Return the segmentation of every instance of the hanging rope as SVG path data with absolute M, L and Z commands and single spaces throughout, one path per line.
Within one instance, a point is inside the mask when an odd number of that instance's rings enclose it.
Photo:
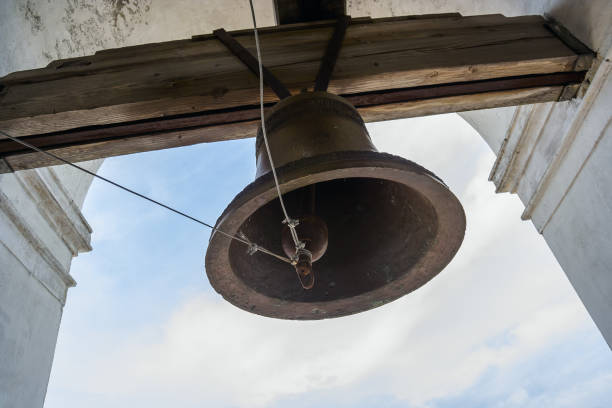
M 286 223 L 290 230 L 291 235 L 295 245 L 296 251 L 292 261 L 296 262 L 299 251 L 304 249 L 305 245 L 304 243 L 300 241 L 295 227 L 299 224 L 298 220 L 291 219 L 288 214 L 284 203 L 271 153 L 268 142 L 265 123 L 264 108 L 264 79 L 262 73 L 262 61 L 255 12 L 252 0 L 249 0 L 252 18 L 258 64 L 259 87 L 260 99 L 260 110 L 262 133 L 266 150 L 280 203 L 284 217 L 283 223 Z
M 245 236 L 236 236 L 225 232 L 205 222 L 180 211 L 128 188 L 113 181 L 97 174 L 52 153 L 41 149 L 26 142 L 10 135 L 0 129 L 0 134 L 6 136 L 7 138 L 28 148 L 52 158 L 79 170 L 116 187 L 127 192 L 157 205 L 186 218 L 204 226 L 229 238 L 240 242 L 248 246 L 249 253 L 254 253 L 258 251 L 274 257 L 285 262 L 292 264 L 295 262 L 286 257 L 277 254 L 249 241 Z

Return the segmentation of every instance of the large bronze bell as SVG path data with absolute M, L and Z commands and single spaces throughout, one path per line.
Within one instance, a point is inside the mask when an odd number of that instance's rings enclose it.
M 288 319 L 322 319 L 358 313 L 390 302 L 420 287 L 440 272 L 451 260 L 460 246 L 465 233 L 465 215 L 460 202 L 439 178 L 421 166 L 399 157 L 378 152 L 372 143 L 363 121 L 354 107 L 341 97 L 324 92 L 311 92 L 289 97 L 278 103 L 267 115 L 266 125 L 269 144 L 288 213 L 301 221 L 296 230 L 312 254 L 312 271 L 301 270 L 305 275 L 298 279 L 295 269 L 289 264 L 260 252 L 249 254 L 245 245 L 218 233 L 212 233 L 206 257 L 206 271 L 212 285 L 226 300 L 245 310 L 265 316 Z M 256 142 L 257 178 L 233 199 L 215 225 L 229 234 L 243 234 L 250 240 L 270 250 L 290 255 L 293 248 L 288 236 L 260 129 Z

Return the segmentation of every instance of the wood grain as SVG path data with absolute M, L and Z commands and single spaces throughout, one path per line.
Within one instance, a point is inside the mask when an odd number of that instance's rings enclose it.
M 79 146 L 73 146 L 48 150 L 62 157 L 77 162 L 122 155 L 191 145 L 195 144 L 254 137 L 260 121 L 254 120 L 225 125 L 220 125 L 197 129 L 184 130 L 159 134 L 147 134 L 102 141 Z M 544 87 L 447 97 L 365 107 L 358 110 L 366 122 L 372 122 L 488 108 L 528 104 L 558 100 L 564 86 Z M 38 153 L 26 153 L 4 157 L 7 163 L 14 171 L 60 164 L 53 159 Z
M 25 76 L 13 74 L 0 80 L 6 87 L 0 102 L 0 125 L 18 136 L 41 133 L 40 125 L 48 126 L 47 132 L 95 124 L 110 123 L 255 104 L 258 96 L 256 77 L 218 41 L 212 38 L 197 42 L 186 41 L 144 47 L 146 52 L 139 52 L 137 47 L 129 48 L 129 57 L 121 53 L 102 56 L 83 57 L 91 64 L 70 65 L 65 77 L 49 76 L 49 71 L 57 71 L 62 64 L 48 67 Z M 329 88 L 330 92 L 346 94 L 401 87 L 427 85 L 510 76 L 568 71 L 572 70 L 577 58 L 575 53 L 543 26 L 544 20 L 538 17 L 506 18 L 495 16 L 388 21 L 351 25 L 348 29 Z M 294 93 L 314 83 L 320 61 L 333 27 L 299 29 L 286 33 L 271 32 L 262 36 L 264 64 Z M 254 50 L 253 37 L 244 35 L 235 37 L 246 49 Z M 276 96 L 268 91 L 265 98 L 269 102 L 276 101 Z
M 72 161 L 77 161 L 250 136 L 255 133 L 258 96 L 258 80 L 212 33 L 181 40 L 100 51 L 90 56 L 54 61 L 44 68 L 13 73 L 0 79 L 0 129 L 19 137 L 27 137 Z M 569 41 L 567 33 L 538 16 L 505 17 L 497 14 L 465 17 L 455 14 L 408 16 L 374 20 L 367 18 L 354 19 L 347 29 L 328 90 L 354 101 L 366 121 L 372 121 L 572 98 L 578 82 L 575 78 L 559 82 L 541 82 L 541 78 L 582 72 L 590 67 L 592 52 Z M 293 93 L 312 88 L 320 63 L 336 22 L 331 20 L 260 29 L 264 65 Z M 0 142 L 0 156 L 5 160 L 0 172 L 44 166 L 53 163 L 39 154 L 20 151 Z M 360 106 L 357 100 L 364 95 L 406 90 L 398 100 L 382 99 L 371 106 Z M 254 41 L 251 29 L 229 33 L 243 46 L 254 54 Z M 505 79 L 528 76 L 534 80 L 509 90 Z M 267 88 L 263 98 L 269 106 L 279 98 Z M 484 81 L 498 81 L 501 87 L 480 86 Z M 464 94 L 439 92 L 450 88 L 463 90 Z

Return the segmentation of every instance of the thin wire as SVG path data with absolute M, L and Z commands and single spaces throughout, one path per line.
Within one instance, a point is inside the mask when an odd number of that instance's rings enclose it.
M 264 84 L 262 72 L 262 61 L 255 12 L 252 0 L 249 0 L 250 7 L 252 16 L 254 33 L 258 64 L 259 76 L 260 109 L 262 133 L 275 184 L 280 203 L 285 218 L 285 222 L 289 227 L 296 249 L 296 256 L 299 249 L 303 247 L 303 245 L 299 239 L 295 227 L 297 224 L 289 216 L 285 207 L 280 188 L 274 164 L 268 142 L 265 124 L 264 109 Z
M 114 186 L 166 209 L 211 229 L 216 232 L 247 245 L 250 249 L 257 250 L 272 256 L 278 259 L 291 264 L 293 262 L 288 258 L 278 255 L 273 252 L 251 242 L 247 239 L 229 234 L 207 223 L 144 195 L 97 174 L 71 162 L 52 153 L 41 149 L 0 130 L 0 133 L 13 141 L 33 150 L 53 158 Z

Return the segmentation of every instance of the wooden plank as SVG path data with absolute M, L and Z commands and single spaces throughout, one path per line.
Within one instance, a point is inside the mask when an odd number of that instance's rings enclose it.
M 41 69 L 14 73 L 0 79 L 0 128 L 73 161 L 80 161 L 193 144 L 253 136 L 257 127 L 258 80 L 212 34 L 184 40 L 101 51 L 92 56 L 56 61 Z M 538 16 L 506 17 L 499 15 L 461 17 L 453 14 L 372 20 L 359 18 L 348 27 L 328 89 L 345 97 L 355 105 L 367 121 L 372 121 L 556 100 L 570 98 L 584 76 L 584 51 L 564 41 Z M 312 86 L 336 21 L 260 29 L 264 63 L 294 94 Z M 0 136 L 0 158 L 4 157 L 3 171 L 38 167 L 52 164 L 47 158 L 27 151 Z M 250 29 L 230 33 L 244 47 L 254 54 L 254 41 Z M 263 99 L 269 107 L 279 99 L 267 88 Z
M 498 16 L 485 16 L 480 18 L 468 17 L 459 20 L 446 18 L 436 20 L 438 24 L 434 25 L 431 20 L 404 21 L 370 24 L 352 24 L 347 32 L 342 51 L 346 56 L 359 56 L 392 52 L 415 48 L 425 56 L 427 51 L 425 47 L 452 48 L 452 40 L 459 46 L 484 44 L 542 37 L 555 38 L 541 26 L 543 20 L 523 17 L 514 19 L 514 24 L 500 24 Z M 91 74 L 119 72 L 124 76 L 131 72 L 124 67 L 140 70 L 142 65 L 149 66 L 156 63 L 153 72 L 175 68 L 173 72 L 188 73 L 194 69 L 196 73 L 244 71 L 244 67 L 215 39 L 199 42 L 184 41 L 173 43 L 169 50 L 166 43 L 156 44 L 155 48 L 143 52 L 133 47 L 109 58 L 97 54 L 81 59 L 91 63 L 60 68 L 50 66 L 42 69 L 13 73 L 0 80 L 7 85 L 38 82 L 75 76 L 102 79 L 107 77 L 91 77 Z M 263 60 L 267 66 L 284 65 L 320 58 L 332 33 L 332 26 L 314 29 L 305 28 L 289 34 L 273 32 L 262 36 Z M 251 36 L 240 38 L 240 43 L 250 50 L 254 51 L 254 42 Z M 479 43 L 472 43 L 473 39 L 484 41 Z M 192 62 L 191 66 L 183 66 L 187 62 Z M 158 76 L 155 81 L 164 81 Z M 93 81 L 92 85 L 101 85 Z
M 181 130 L 190 130 L 211 126 L 216 126 L 259 119 L 259 107 L 254 107 L 207 112 L 111 125 L 97 126 L 24 137 L 25 141 L 41 148 L 55 148 L 72 145 L 93 143 L 99 141 L 148 134 L 150 135 Z M 505 90 L 512 90 L 548 86 L 565 86 L 562 99 L 567 97 L 568 84 L 580 84 L 584 78 L 584 72 L 561 73 L 527 76 L 418 87 L 394 89 L 378 92 L 344 95 L 347 100 L 359 109 L 372 106 L 423 100 L 452 96 L 457 96 Z M 0 140 L 0 155 L 12 155 L 27 152 L 27 148 L 8 140 Z
M 364 24 L 353 21 L 346 35 L 343 51 L 355 48 L 349 55 L 363 55 L 404 50 L 411 45 L 419 49 L 428 45 L 445 47 L 448 41 L 454 40 L 465 44 L 475 37 L 488 37 L 489 42 L 509 41 L 539 35 L 554 37 L 542 28 L 543 19 L 537 16 L 507 18 L 496 15 L 459 18 L 436 18 L 420 20 L 396 20 Z M 236 63 L 233 57 L 211 34 L 206 41 L 195 41 L 185 40 L 137 46 L 99 52 L 94 55 L 80 58 L 81 64 L 63 65 L 74 60 L 62 60 L 53 62 L 46 68 L 19 72 L 10 74 L 0 80 L 6 84 L 31 83 L 76 76 L 87 76 L 100 72 L 111 72 L 122 71 L 126 67 L 136 68 L 140 65 L 164 64 L 174 65 L 192 61 L 200 72 L 242 70 L 243 66 Z M 264 63 L 269 66 L 289 64 L 321 57 L 335 24 L 329 24 L 322 27 L 305 26 L 288 34 L 282 31 L 274 31 L 261 35 Z M 249 50 L 254 51 L 253 34 L 240 36 L 232 32 L 232 36 L 236 38 Z M 179 66 L 180 71 L 190 68 Z M 520 30 L 531 29 L 531 33 Z
M 88 144 L 111 139 L 134 136 L 170 133 L 182 130 L 193 130 L 213 126 L 218 126 L 241 122 L 252 121 L 258 119 L 260 115 L 260 111 L 258 107 L 235 110 L 225 112 L 211 112 L 204 114 L 191 115 L 142 121 L 113 125 L 93 126 L 65 131 L 22 137 L 24 141 L 41 148 L 52 148 L 82 144 Z M 0 155 L 12 155 L 18 153 L 29 152 L 27 148 L 7 139 L 1 139 L 0 144 Z
M 85 145 L 60 148 L 48 150 L 63 158 L 68 158 L 73 162 L 78 162 L 127 154 L 143 152 L 191 145 L 200 143 L 221 141 L 254 137 L 259 121 L 252 121 L 218 126 L 214 126 L 198 129 L 191 129 L 159 134 L 149 134 L 101 141 Z M 60 164 L 54 159 L 35 152 L 5 157 L 6 161 L 14 171 Z
M 189 40 L 180 40 L 101 50 L 90 56 L 53 61 L 45 68 L 21 71 L 7 75 L 0 80 L 7 83 L 32 82 L 62 78 L 76 74 L 87 75 L 99 71 L 119 69 L 125 66 L 143 65 L 165 61 L 180 63 L 189 58 L 212 58 L 219 57 L 214 53 L 224 49 L 215 40 L 213 33 L 194 36 Z M 452 14 L 429 15 L 426 19 L 421 16 L 406 16 L 378 19 L 362 18 L 352 19 L 351 30 L 347 34 L 349 38 L 353 32 L 359 37 L 377 36 L 395 33 L 396 37 L 404 35 L 414 36 L 419 34 L 427 36 L 426 32 L 431 31 L 431 35 L 436 36 L 443 31 L 482 27 L 500 27 L 505 25 L 532 24 L 541 24 L 544 20 L 539 16 L 505 17 L 499 14 L 462 17 Z M 302 46 L 305 38 L 321 44 L 320 55 L 337 21 L 332 20 L 321 22 L 296 24 L 278 27 L 265 27 L 259 29 L 267 64 L 270 51 L 276 52 L 271 47 L 286 46 L 286 32 L 291 31 L 299 31 L 293 34 L 289 43 Z M 233 37 L 246 37 L 240 39 L 250 50 L 254 47 L 252 30 L 231 31 Z M 376 38 L 379 45 L 386 41 Z M 410 24 L 401 24 L 409 19 Z
M 113 69 L 94 70 L 96 64 L 71 67 L 80 70 L 78 75 L 43 81 L 18 79 L 10 76 L 2 81 L 7 87 L 0 103 L 0 119 L 4 128 L 18 135 L 34 134 L 96 124 L 111 123 L 253 104 L 257 102 L 257 80 L 216 40 L 200 42 L 198 52 L 180 56 L 184 49 L 170 51 L 173 57 L 154 63 L 147 58 L 147 63 Z M 481 18 L 447 18 L 423 20 L 406 20 L 350 26 L 329 89 L 334 93 L 349 93 L 373 91 L 398 87 L 415 86 L 508 76 L 567 71 L 572 69 L 576 55 L 539 23 L 534 23 L 534 18 L 513 18 L 514 24 L 499 24 L 499 16 L 485 16 Z M 262 35 L 264 62 L 294 93 L 311 85 L 332 27 L 298 30 L 280 35 L 272 32 L 268 40 Z M 251 37 L 241 37 L 241 44 L 252 51 L 254 43 Z M 272 102 L 277 98 L 268 90 L 265 101 Z M 429 33 L 417 28 L 429 27 Z
M 450 96 L 461 96 L 499 91 L 509 91 L 548 86 L 569 86 L 566 84 L 580 84 L 584 79 L 586 72 L 573 72 L 539 75 L 526 76 L 457 83 L 433 86 L 416 87 L 390 90 L 381 92 L 349 95 L 345 95 L 345 98 L 358 108 L 404 102 L 420 101 Z
M 382 105 L 376 105 L 360 109 L 359 111 L 366 122 L 374 122 L 455 112 L 459 112 L 508 106 L 512 106 L 553 101 L 558 99 L 563 89 L 562 86 L 531 88 L 517 90 L 490 92 L 479 94 L 455 96 Z
M 198 81 L 192 78 L 172 83 L 138 89 L 134 84 L 114 87 L 110 86 L 105 90 L 89 92 L 58 94 L 57 98 L 42 98 L 38 101 L 35 96 L 19 102 L 5 102 L 8 106 L 0 112 L 0 126 L 17 136 L 50 132 L 92 125 L 115 123 L 240 106 L 257 104 L 257 80 L 253 76 L 241 74 L 241 78 L 221 75 L 213 76 Z M 521 45 L 510 47 L 490 46 L 489 51 L 500 52 L 502 48 L 509 52 L 499 58 L 502 62 L 447 67 L 427 68 L 417 61 L 413 63 L 414 68 L 408 73 L 394 70 L 401 62 L 414 61 L 419 56 L 411 53 L 360 57 L 339 60 L 329 87 L 330 93 L 347 94 L 413 86 L 421 86 L 470 80 L 478 80 L 512 76 L 569 71 L 574 63 L 572 57 L 561 57 L 527 61 L 518 65 L 511 61 L 502 61 L 511 58 L 512 52 L 520 53 Z M 291 92 L 296 93 L 309 86 L 316 73 L 318 62 L 303 64 L 303 72 L 293 74 L 291 67 L 278 68 L 275 74 L 283 81 L 293 78 L 295 82 L 288 84 Z M 264 96 L 266 103 L 278 100 L 272 91 L 266 90 Z M 193 95 L 194 90 L 208 88 L 206 92 L 200 91 L 200 95 Z M 160 96 L 166 94 L 168 98 L 150 99 L 151 95 Z M 479 59 L 479 54 L 474 50 L 473 59 Z M 45 92 L 42 88 L 28 94 Z M 551 43 L 544 41 L 539 44 L 545 47 Z M 359 81 L 355 81 L 355 76 L 361 76 Z M 218 86 L 225 82 L 228 87 Z M 73 109 L 76 103 L 79 109 Z
M 59 156 L 77 162 L 122 155 L 211 142 L 254 137 L 260 121 L 256 120 L 159 134 L 148 134 L 101 141 L 81 146 L 73 146 L 62 148 L 48 149 Z M 505 91 L 489 92 L 479 94 L 445 97 L 382 105 L 375 105 L 357 109 L 366 122 L 372 122 L 488 108 L 528 104 L 558 100 L 564 87 L 554 86 Z M 4 158 L 14 171 L 55 165 L 54 160 L 38 153 L 25 153 Z

